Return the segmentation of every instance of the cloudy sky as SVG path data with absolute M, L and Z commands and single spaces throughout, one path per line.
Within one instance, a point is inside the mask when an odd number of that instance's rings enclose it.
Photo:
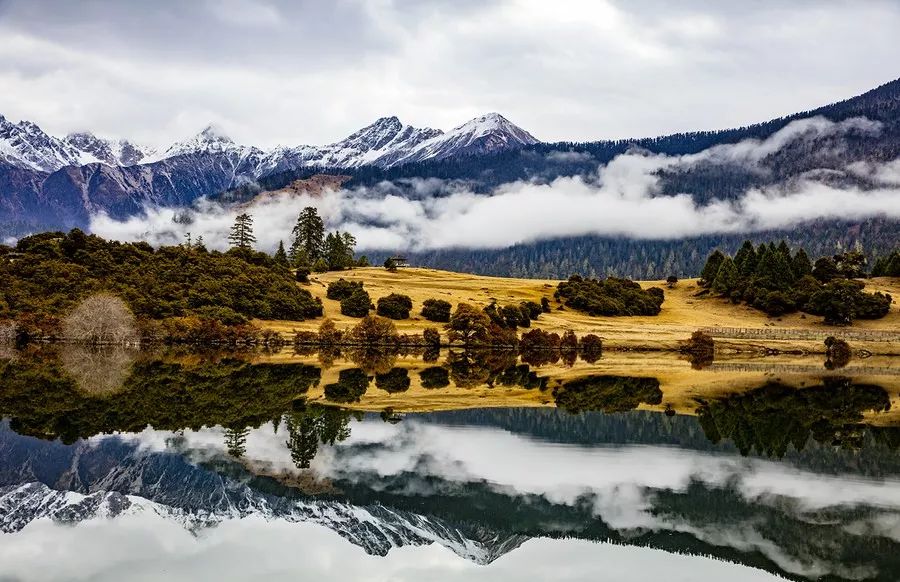
M 353 0 L 316 1 L 246 0 L 156 0 L 152 2 L 101 0 L 0 0 L 0 113 L 13 120 L 31 119 L 55 135 L 85 129 L 159 145 L 194 133 L 211 121 L 218 124 L 240 142 L 264 145 L 332 142 L 383 115 L 398 115 L 404 122 L 447 129 L 483 112 L 499 111 L 543 140 L 616 138 L 739 125 L 801 110 L 857 94 L 900 75 L 895 67 L 900 57 L 900 3 L 888 1 L 700 2 L 585 0 L 550 2 L 539 0 Z

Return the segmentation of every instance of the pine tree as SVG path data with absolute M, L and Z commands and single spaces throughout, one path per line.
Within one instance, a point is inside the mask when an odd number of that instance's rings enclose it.
M 323 255 L 325 239 L 325 231 L 324 224 L 317 211 L 314 207 L 306 207 L 301 212 L 292 233 L 293 239 L 290 249 L 290 260 L 296 266 L 300 266 L 301 262 L 308 265 L 317 262 Z
M 739 280 L 739 274 L 733 260 L 729 257 L 725 257 L 721 264 L 716 276 L 712 284 L 712 290 L 723 295 L 728 295 L 737 287 Z
M 781 240 L 776 250 L 789 260 L 791 256 L 790 250 L 785 240 Z
M 246 249 L 250 249 L 256 241 L 253 231 L 253 220 L 251 215 L 244 213 L 237 216 L 228 238 L 232 248 Z
M 812 264 L 808 256 L 804 250 L 800 248 L 791 260 L 791 268 L 794 276 L 797 280 L 812 273 Z
M 776 248 L 769 246 L 760 258 L 754 273 L 753 282 L 755 287 L 773 290 L 787 290 L 794 282 L 794 276 L 788 259 Z
M 725 258 L 725 255 L 717 249 L 709 257 L 701 273 L 701 279 L 707 286 L 711 285 L 717 274 L 722 262 Z
M 754 268 L 755 267 L 756 257 L 756 252 L 753 244 L 750 240 L 746 240 L 738 251 L 734 257 L 734 263 L 739 272 L 743 270 L 744 265 L 748 260 L 752 260 Z
M 273 256 L 273 260 L 278 264 L 284 267 L 289 267 L 289 263 L 287 255 L 283 243 L 283 241 L 279 241 L 278 248 Z

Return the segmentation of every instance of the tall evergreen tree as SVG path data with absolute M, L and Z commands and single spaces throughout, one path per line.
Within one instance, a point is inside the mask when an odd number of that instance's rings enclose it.
M 233 248 L 250 249 L 256 241 L 253 231 L 253 221 L 252 216 L 246 213 L 242 213 L 236 217 L 235 222 L 231 229 L 228 239 Z
M 792 259 L 791 264 L 792 271 L 796 280 L 812 273 L 812 264 L 808 256 L 804 250 L 800 248 Z
M 777 251 L 789 260 L 790 260 L 791 256 L 790 250 L 785 240 L 782 239 L 777 247 Z
M 729 257 L 725 257 L 721 264 L 716 276 L 712 284 L 712 290 L 717 293 L 728 295 L 737 287 L 739 280 L 739 274 L 733 260 Z
M 744 264 L 752 257 L 754 265 L 755 267 L 756 252 L 753 244 L 750 240 L 746 240 L 735 255 L 734 260 L 735 267 L 740 271 L 742 270 Z
M 778 249 L 773 246 L 769 246 L 759 260 L 754 275 L 754 286 L 769 289 L 787 290 L 794 282 L 794 276 L 789 261 Z
M 709 257 L 701 273 L 701 279 L 707 286 L 712 284 L 717 274 L 722 262 L 725 258 L 725 255 L 717 249 Z
M 277 249 L 273 256 L 273 260 L 278 264 L 285 267 L 289 267 L 289 262 L 288 257 L 283 244 L 283 241 L 279 241 L 279 244 Z
M 300 263 L 313 264 L 321 258 L 324 250 L 325 236 L 324 223 L 314 207 L 306 207 L 301 211 L 296 224 L 292 231 L 293 240 L 290 249 L 290 260 L 296 266 L 300 266 Z

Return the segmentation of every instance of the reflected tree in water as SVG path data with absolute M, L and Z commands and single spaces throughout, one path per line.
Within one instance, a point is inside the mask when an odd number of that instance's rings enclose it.
M 241 428 L 225 428 L 224 435 L 225 447 L 230 455 L 236 458 L 241 458 L 246 452 L 246 440 L 250 430 L 249 427 L 243 427 Z
M 375 377 L 375 386 L 389 393 L 397 393 L 407 391 L 411 383 L 408 370 L 404 368 L 394 368 L 383 374 L 377 374 Z
M 292 460 L 297 468 L 304 469 L 309 468 L 318 451 L 320 445 L 331 445 L 346 440 L 350 435 L 349 421 L 351 414 L 346 411 L 335 408 L 319 406 L 309 406 L 299 410 L 293 411 L 285 416 L 285 425 L 288 436 L 286 443 L 291 455 Z
M 324 388 L 325 397 L 329 400 L 339 403 L 352 403 L 359 402 L 360 398 L 365 394 L 370 381 L 369 377 L 364 370 L 357 368 L 352 368 L 339 371 L 338 382 L 326 385 Z
M 438 389 L 446 387 L 450 385 L 450 378 L 449 371 L 444 366 L 435 366 L 424 369 L 419 373 L 422 387 L 426 389 Z
M 80 390 L 88 394 L 101 395 L 111 395 L 121 390 L 132 371 L 132 366 L 140 352 L 136 348 L 122 345 L 110 346 L 97 346 L 77 344 L 65 344 L 60 346 L 59 359 L 65 371 L 74 379 Z
M 594 375 L 566 382 L 560 387 L 554 389 L 553 394 L 557 406 L 571 413 L 579 413 L 589 411 L 600 411 L 608 413 L 623 412 L 635 409 L 642 403 L 654 405 L 661 404 L 663 396 L 659 382 L 656 378 L 601 375 Z
M 703 401 L 697 411 L 701 425 L 708 438 L 715 443 L 723 439 L 731 439 L 743 456 L 754 452 L 781 459 L 790 447 L 802 451 L 810 437 L 820 443 L 850 448 L 860 448 L 866 429 L 860 424 L 866 411 L 878 412 L 890 410 L 890 397 L 884 389 L 876 385 L 854 384 L 847 378 L 827 378 L 821 386 L 800 389 L 774 382 L 750 391 L 707 402 Z

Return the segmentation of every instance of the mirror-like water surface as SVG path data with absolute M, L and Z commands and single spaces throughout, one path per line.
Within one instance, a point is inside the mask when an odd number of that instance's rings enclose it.
M 0 579 L 39 580 L 224 579 L 317 577 L 338 580 L 487 579 L 642 580 L 896 580 L 900 574 L 900 429 L 895 428 L 897 374 L 890 361 L 872 361 L 834 372 L 804 359 L 720 363 L 699 371 L 685 361 L 646 354 L 606 357 L 594 362 L 528 362 L 504 353 L 439 354 L 438 359 L 379 354 L 331 355 L 95 352 L 66 348 L 4 353 L 0 363 L 0 564 Z

